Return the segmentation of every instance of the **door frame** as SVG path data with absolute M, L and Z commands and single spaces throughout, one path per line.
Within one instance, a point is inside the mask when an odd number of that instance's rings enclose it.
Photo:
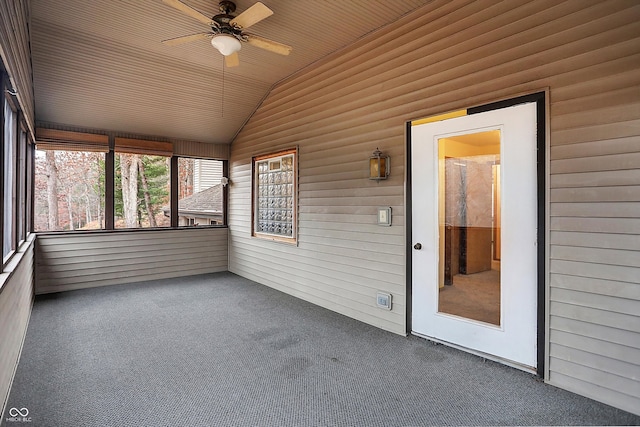
M 546 90 L 530 94 L 468 108 L 466 112 L 458 115 L 470 115 L 509 107 L 526 103 L 536 103 L 536 137 L 537 159 L 536 167 L 537 195 L 537 309 L 537 355 L 536 374 L 540 377 L 545 377 L 546 333 L 547 302 L 546 298 L 547 246 L 547 228 L 546 224 L 547 186 L 546 176 L 547 170 L 547 108 L 546 103 L 548 98 Z M 412 121 L 406 121 L 405 170 L 405 207 L 406 227 L 405 231 L 406 287 L 406 334 L 412 334 L 412 317 L 413 313 L 412 300 L 413 296 L 412 287 L 413 280 L 412 249 L 412 170 L 411 131 Z M 433 116 L 434 121 L 443 120 L 456 116 L 449 113 L 441 115 Z

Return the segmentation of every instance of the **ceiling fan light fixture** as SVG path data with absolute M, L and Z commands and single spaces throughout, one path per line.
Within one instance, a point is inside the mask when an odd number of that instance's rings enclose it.
M 227 56 L 237 52 L 241 49 L 241 42 L 236 38 L 230 35 L 224 34 L 219 34 L 214 36 L 211 41 L 212 46 L 216 48 L 222 55 Z

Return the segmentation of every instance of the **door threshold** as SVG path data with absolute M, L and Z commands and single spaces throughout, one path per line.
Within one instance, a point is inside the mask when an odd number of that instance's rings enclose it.
M 482 358 L 496 362 L 519 370 L 539 376 L 536 368 L 518 363 L 513 361 L 496 356 L 459 345 L 429 336 L 421 334 L 415 331 L 411 331 L 411 335 L 412 335 L 437 343 L 441 344 L 469 353 L 473 354 Z

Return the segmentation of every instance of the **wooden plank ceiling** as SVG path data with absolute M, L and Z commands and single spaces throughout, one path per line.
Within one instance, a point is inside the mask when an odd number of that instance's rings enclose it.
M 59 125 L 83 129 L 96 129 L 211 143 L 230 143 L 275 83 L 352 43 L 367 34 L 381 28 L 431 0 L 262 0 L 275 14 L 251 27 L 251 33 L 293 46 L 290 56 L 281 56 L 244 43 L 240 54 L 240 67 L 224 68 L 222 56 L 205 39 L 178 46 L 165 46 L 159 42 L 163 40 L 210 30 L 207 26 L 169 7 L 160 0 L 31 0 L 31 42 L 34 80 L 36 121 L 41 125 Z M 218 0 L 183 0 L 187 4 L 210 17 L 218 13 Z M 236 15 L 252 5 L 255 0 L 236 0 Z

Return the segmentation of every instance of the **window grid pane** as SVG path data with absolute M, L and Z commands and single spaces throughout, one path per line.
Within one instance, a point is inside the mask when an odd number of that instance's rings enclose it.
M 257 187 L 256 202 L 257 208 L 255 232 L 259 233 L 288 238 L 293 238 L 295 230 L 294 223 L 294 202 L 295 194 L 294 185 L 295 181 L 294 156 L 292 154 L 258 161 L 255 166 Z

